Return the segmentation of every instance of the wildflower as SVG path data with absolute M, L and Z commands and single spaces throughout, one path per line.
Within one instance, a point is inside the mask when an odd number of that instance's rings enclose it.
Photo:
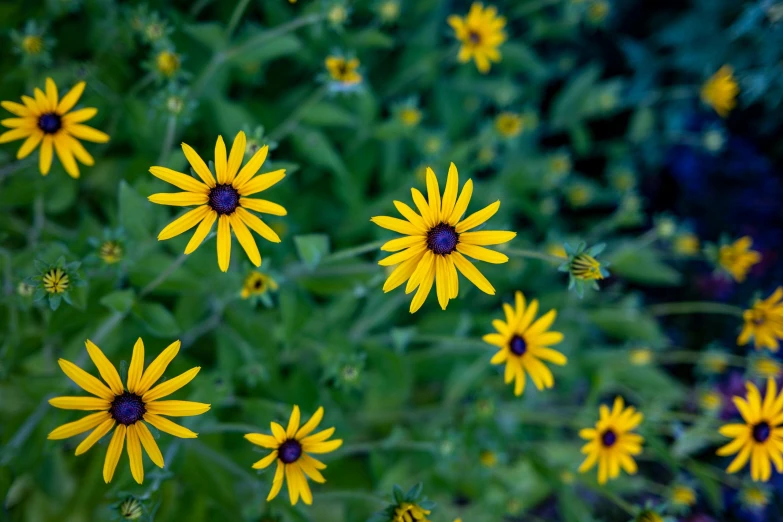
M 484 450 L 479 454 L 479 459 L 482 465 L 488 468 L 491 468 L 497 465 L 498 459 L 497 455 L 495 452 L 488 450 Z
M 743 314 L 744 326 L 737 340 L 738 346 L 745 346 L 753 337 L 755 349 L 767 348 L 776 353 L 779 348 L 779 342 L 783 337 L 783 291 L 783 287 L 778 287 L 767 299 L 755 301 L 751 309 L 745 310 Z
M 393 503 L 374 515 L 370 520 L 374 522 L 431 522 L 426 517 L 431 514 L 434 504 L 425 497 L 421 497 L 422 487 L 421 482 L 411 488 L 407 493 L 403 493 L 402 489 L 396 485 L 393 486 Z
M 444 141 L 442 137 L 438 135 L 433 134 L 426 137 L 423 142 L 423 150 L 426 154 L 430 156 L 434 156 L 438 154 L 443 148 Z M 425 170 L 425 180 L 426 178 L 426 168 Z
M 21 32 L 12 29 L 10 36 L 14 46 L 14 52 L 22 57 L 22 62 L 29 64 L 39 64 L 48 66 L 51 61 L 49 51 L 54 43 L 52 39 L 46 36 L 49 32 L 46 27 L 38 24 L 34 21 L 28 21 Z
M 261 257 L 250 229 L 269 241 L 279 244 L 280 238 L 268 225 L 248 210 L 279 216 L 287 215 L 286 209 L 274 202 L 246 197 L 268 189 L 285 177 L 285 168 L 255 176 L 267 157 L 268 147 L 263 147 L 240 169 L 245 152 L 246 140 L 245 132 L 240 131 L 234 140 L 229 157 L 222 136 L 218 137 L 215 149 L 215 166 L 217 181 L 210 170 L 196 151 L 183 142 L 182 149 L 191 166 L 202 181 L 197 180 L 190 176 L 164 167 L 154 166 L 149 169 L 153 175 L 181 189 L 186 192 L 153 194 L 148 199 L 154 203 L 175 206 L 199 205 L 172 222 L 159 233 L 158 240 L 162 241 L 177 236 L 198 225 L 185 250 L 186 255 L 196 250 L 209 233 L 213 225 L 217 220 L 217 257 L 220 270 L 226 272 L 229 266 L 231 247 L 231 228 L 254 266 L 261 266 Z
M 669 493 L 669 498 L 672 505 L 677 508 L 688 508 L 695 505 L 697 499 L 696 492 L 691 486 L 684 484 L 677 484 L 672 487 Z
M 458 56 L 458 61 L 462 63 L 468 62 L 472 58 L 481 74 L 485 74 L 490 70 L 491 62 L 500 62 L 501 56 L 498 47 L 507 39 L 503 29 L 506 23 L 506 18 L 497 16 L 497 9 L 493 6 L 489 6 L 485 9 L 481 3 L 476 2 L 472 4 L 470 11 L 465 17 L 451 15 L 448 19 L 449 25 L 454 29 L 456 38 L 462 43 Z
M 69 284 L 69 276 L 60 267 L 50 269 L 43 277 L 43 285 L 46 291 L 52 294 L 61 294 L 67 291 Z
M 418 125 L 421 120 L 422 116 L 421 111 L 414 107 L 408 107 L 401 110 L 398 115 L 403 124 L 409 127 L 413 127 Z
M 175 76 L 175 74 L 179 71 L 181 64 L 180 56 L 173 51 L 164 49 L 164 50 L 159 51 L 155 58 L 155 68 L 158 73 L 164 77 L 169 79 Z
M 761 261 L 761 253 L 751 250 L 752 240 L 749 236 L 744 236 L 731 244 L 725 244 L 720 247 L 718 253 L 718 265 L 727 272 L 738 282 L 743 282 L 751 267 Z
M 736 107 L 736 99 L 739 93 L 739 86 L 733 74 L 733 68 L 728 65 L 724 65 L 709 79 L 704 83 L 701 89 L 701 98 L 704 103 L 710 106 L 723 118 L 727 117 L 730 111 Z
M 704 411 L 708 413 L 717 413 L 723 408 L 723 396 L 719 391 L 712 389 L 708 389 L 700 392 L 698 399 L 699 406 Z
M 333 28 L 340 29 L 348 22 L 349 15 L 349 11 L 347 7 L 341 3 L 336 3 L 331 6 L 327 12 L 326 19 Z
M 529 374 L 531 379 L 538 390 L 554 387 L 554 379 L 548 367 L 540 361 L 544 360 L 560 366 L 566 365 L 567 358 L 561 353 L 549 347 L 563 340 L 563 333 L 548 330 L 556 318 L 557 310 L 551 310 L 538 319 L 534 321 L 539 305 L 535 298 L 527 306 L 523 292 L 517 291 L 515 295 L 515 308 L 504 303 L 505 321 L 496 320 L 492 323 L 498 333 L 487 334 L 482 338 L 486 342 L 501 349 L 489 361 L 493 364 L 501 364 L 505 362 L 505 380 L 507 384 L 514 380 L 514 394 L 519 397 L 525 390 L 525 373 Z
M 548 169 L 554 181 L 562 180 L 564 176 L 570 172 L 572 168 L 572 162 L 568 153 L 564 152 L 560 152 L 552 155 L 548 158 Z
M 574 182 L 566 189 L 566 197 L 570 205 L 576 208 L 586 206 L 592 200 L 593 194 L 592 188 L 588 184 L 581 182 Z
M 659 238 L 666 239 L 670 239 L 675 235 L 677 227 L 676 221 L 672 218 L 668 216 L 659 216 L 654 220 L 656 233 Z
M 50 78 L 46 78 L 46 94 L 37 87 L 34 91 L 35 98 L 22 95 L 24 105 L 9 101 L 1 101 L 0 105 L 18 117 L 5 119 L 0 122 L 4 126 L 13 129 L 0 135 L 0 144 L 26 138 L 17 153 L 17 160 L 27 156 L 40 145 L 39 168 L 42 175 L 48 174 L 52 160 L 54 150 L 68 174 L 74 178 L 79 178 L 79 170 L 76 160 L 90 167 L 95 163 L 93 158 L 80 143 L 79 139 L 103 144 L 109 140 L 109 135 L 83 124 L 97 113 L 96 108 L 87 108 L 71 111 L 84 91 L 85 82 L 78 82 L 63 98 L 59 98 L 56 83 Z
M 761 512 L 770 504 L 772 495 L 767 486 L 753 484 L 755 485 L 749 485 L 742 488 L 739 495 L 742 506 L 749 511 L 754 512 Z
M 698 236 L 690 232 L 686 232 L 676 236 L 673 243 L 673 248 L 674 252 L 680 255 L 689 257 L 697 255 L 700 250 L 700 244 Z
M 251 297 L 261 296 L 270 291 L 275 291 L 279 288 L 277 282 L 270 276 L 259 271 L 251 271 L 245 279 L 242 289 L 241 294 L 242 299 L 247 299 Z
M 139 500 L 133 497 L 129 497 L 118 506 L 118 510 L 120 517 L 124 520 L 135 520 L 140 518 L 143 513 L 143 507 Z
M 20 281 L 17 287 L 17 292 L 19 296 L 25 297 L 29 297 L 33 295 L 35 291 L 35 286 L 31 285 L 24 281 Z
M 665 522 L 664 519 L 658 512 L 651 509 L 643 509 L 638 513 L 633 522 Z
M 339 91 L 347 91 L 356 89 L 361 84 L 363 77 L 358 71 L 361 62 L 356 58 L 347 58 L 335 55 L 330 55 L 325 59 L 325 64 L 331 83 L 333 89 Z
M 562 243 L 558 242 L 552 242 L 547 245 L 545 250 L 548 254 L 553 256 L 562 258 L 564 259 L 568 257 L 565 249 Z
M 286 430 L 276 422 L 271 423 L 272 435 L 253 433 L 244 435 L 247 440 L 261 447 L 273 450 L 270 454 L 253 464 L 253 469 L 264 469 L 276 461 L 277 467 L 267 501 L 274 499 L 281 490 L 285 478 L 287 482 L 290 504 L 295 505 L 300 497 L 305 504 L 312 505 L 312 495 L 306 477 L 320 483 L 326 482 L 319 470 L 327 468 L 324 464 L 310 456 L 310 454 L 329 453 L 340 447 L 343 441 L 339 439 L 326 441 L 334 432 L 334 428 L 328 428 L 313 435 L 309 434 L 317 428 L 323 417 L 324 411 L 323 407 L 319 407 L 309 420 L 300 427 L 300 408 L 295 404 Z
M 728 366 L 728 360 L 725 354 L 719 351 L 708 351 L 701 360 L 701 365 L 707 373 L 716 374 L 723 374 Z
M 605 0 L 592 0 L 588 6 L 587 13 L 588 19 L 591 23 L 598 24 L 604 21 L 608 15 L 611 8 L 609 2 Z
M 573 473 L 567 470 L 563 470 L 560 475 L 560 480 L 563 484 L 568 485 L 570 485 L 574 483 L 575 479 L 575 477 Z
M 605 244 L 600 244 L 587 248 L 585 242 L 580 242 L 576 248 L 572 247 L 567 243 L 563 244 L 568 256 L 567 260 L 559 266 L 559 271 L 569 273 L 569 290 L 574 289 L 578 296 L 582 297 L 584 293 L 584 289 L 586 285 L 590 285 L 593 289 L 598 290 L 597 280 L 601 280 L 609 276 L 609 272 L 605 268 L 610 265 L 606 262 L 600 262 L 596 258 L 605 248 Z
M 782 430 L 777 427 L 783 423 L 783 394 L 778 395 L 776 381 L 771 378 L 767 380 L 766 395 L 763 400 L 757 386 L 750 382 L 746 383 L 746 398 L 734 396 L 733 401 L 745 422 L 725 425 L 718 430 L 720 434 L 735 440 L 717 450 L 717 455 L 724 456 L 739 453 L 727 468 L 726 473 L 734 473 L 740 470 L 750 461 L 752 481 L 768 481 L 771 475 L 771 463 L 773 461 L 778 472 L 783 472 L 783 456 L 781 452 L 783 445 L 779 440 L 779 434 Z
M 752 374 L 764 378 L 774 378 L 776 379 L 783 374 L 783 365 L 776 360 L 770 357 L 754 357 L 750 363 L 750 370 Z
M 263 126 L 259 125 L 251 129 L 249 125 L 244 128 L 246 135 L 245 157 L 249 159 L 266 143 L 270 151 L 277 149 L 277 142 L 269 139 L 265 135 L 265 130 Z
M 638 366 L 645 366 L 651 363 L 654 359 L 654 355 L 652 351 L 648 348 L 639 348 L 633 349 L 629 352 L 629 360 L 633 365 Z
M 416 188 L 412 189 L 412 196 L 420 214 L 401 202 L 395 200 L 394 204 L 405 220 L 383 216 L 378 216 L 371 219 L 377 225 L 406 236 L 386 242 L 380 250 L 397 253 L 380 261 L 381 267 L 398 265 L 386 281 L 382 290 L 387 293 L 407 281 L 406 294 L 419 287 L 410 307 L 410 312 L 414 313 L 421 307 L 435 283 L 440 307 L 445 310 L 449 300 L 458 297 L 457 269 L 470 281 L 487 294 L 494 295 L 495 290 L 486 278 L 464 256 L 496 264 L 508 262 L 508 256 L 481 246 L 506 243 L 516 236 L 516 232 L 498 231 L 469 232 L 484 223 L 498 211 L 500 200 L 462 219 L 474 190 L 472 180 L 467 180 L 458 198 L 458 172 L 455 164 L 451 163 L 442 199 L 435 174 L 428 166 L 426 173 L 428 200 Z
M 144 370 L 144 346 L 140 337 L 134 345 L 125 388 L 115 367 L 97 346 L 87 339 L 85 344 L 90 357 L 106 384 L 67 360 L 59 359 L 58 363 L 65 374 L 80 387 L 96 397 L 58 397 L 48 400 L 52 406 L 63 409 L 94 410 L 98 411 L 79 420 L 59 427 L 48 435 L 49 440 L 60 440 L 93 430 L 76 448 L 77 457 L 87 451 L 99 440 L 114 428 L 114 432 L 109 444 L 103 468 L 103 478 L 106 483 L 111 482 L 116 467 L 126 441 L 132 476 L 140 485 L 143 481 L 144 473 L 141 447 L 158 467 L 164 467 L 164 460 L 156 442 L 145 421 L 159 430 L 181 438 L 196 438 L 197 434 L 163 417 L 168 416 L 190 416 L 203 414 L 211 408 L 209 404 L 187 401 L 159 401 L 189 383 L 200 372 L 200 367 L 193 368 L 176 377 L 167 380 L 154 387 L 180 349 L 180 341 L 172 343 Z
M 397 0 L 380 0 L 375 7 L 377 13 L 383 24 L 391 24 L 397 21 L 401 12 L 401 3 Z
M 114 264 L 118 262 L 122 259 L 123 253 L 122 246 L 116 241 L 109 240 L 102 243 L 99 250 L 99 257 L 107 264 Z
M 579 434 L 581 438 L 589 441 L 581 450 L 588 456 L 579 469 L 580 474 L 586 472 L 598 463 L 598 481 L 600 485 L 619 476 L 621 468 L 633 476 L 637 471 L 637 466 L 632 456 L 640 454 L 644 440 L 642 436 L 631 432 L 643 421 L 643 415 L 632 407 L 625 408 L 623 399 L 619 396 L 615 399 L 612 411 L 605 405 L 600 406 L 600 418 L 594 428 L 588 428 L 580 430 Z
M 722 150 L 727 141 L 726 133 L 721 129 L 715 127 L 704 132 L 702 136 L 702 145 L 708 152 L 717 153 Z
M 513 138 L 521 134 L 523 127 L 523 122 L 521 116 L 518 114 L 510 112 L 501 112 L 495 119 L 495 124 L 494 122 L 495 129 L 500 136 L 507 139 Z
M 632 169 L 625 167 L 613 168 L 610 174 L 610 182 L 615 189 L 621 192 L 628 192 L 635 188 L 636 184 L 636 177 Z
M 35 265 L 39 274 L 29 279 L 26 283 L 35 287 L 34 300 L 39 301 L 46 298 L 51 309 L 56 310 L 63 299 L 67 304 L 72 304 L 70 292 L 75 286 L 81 286 L 85 283 L 78 274 L 79 262 L 65 263 L 65 258 L 61 257 L 53 264 L 48 264 L 36 260 Z

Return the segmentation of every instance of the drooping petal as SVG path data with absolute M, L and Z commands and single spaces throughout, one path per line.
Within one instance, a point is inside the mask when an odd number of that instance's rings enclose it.
M 272 483 L 272 487 L 268 496 L 266 500 L 268 502 L 274 499 L 279 493 L 282 487 L 285 475 L 284 474 L 285 466 L 282 461 L 278 460 L 278 462 L 274 478 Z
M 242 221 L 248 227 L 260 235 L 268 241 L 275 243 L 279 243 L 281 240 L 277 233 L 259 218 L 253 214 L 241 207 L 236 208 L 236 214 Z
M 189 230 L 197 225 L 209 214 L 214 211 L 207 205 L 202 205 L 187 212 L 173 221 L 160 232 L 157 239 L 160 241 L 167 240 L 177 236 Z
M 106 484 L 110 483 L 112 479 L 125 442 L 126 430 L 126 426 L 120 423 L 116 428 L 107 449 L 103 470 L 103 477 Z
M 62 135 L 55 135 L 53 142 L 56 153 L 65 170 L 72 178 L 77 179 L 80 175 L 79 169 L 72 152 L 65 142 L 62 138 Z
M 47 175 L 51 166 L 53 155 L 53 140 L 52 136 L 47 134 L 43 137 L 39 154 L 39 168 L 42 175 Z
M 22 159 L 28 156 L 41 142 L 44 136 L 44 133 L 40 131 L 35 131 L 28 137 L 19 149 L 16 154 L 17 159 Z
M 417 291 L 412 301 L 409 309 L 410 313 L 414 313 L 420 309 L 429 294 L 434 282 L 436 270 L 434 259 L 426 273 L 422 275 Z

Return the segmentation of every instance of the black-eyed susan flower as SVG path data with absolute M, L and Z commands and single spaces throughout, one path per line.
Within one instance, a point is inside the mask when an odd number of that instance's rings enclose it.
M 410 305 L 410 312 L 414 313 L 421 307 L 435 283 L 439 305 L 445 310 L 449 300 L 458 297 L 458 271 L 485 293 L 494 295 L 495 289 L 483 275 L 464 256 L 495 264 L 508 262 L 508 256 L 483 247 L 508 242 L 516 236 L 516 232 L 500 231 L 470 231 L 485 222 L 496 213 L 500 205 L 500 200 L 462 219 L 474 190 L 472 180 L 467 181 L 458 197 L 458 173 L 455 164 L 451 163 L 442 199 L 435 173 L 428 166 L 426 172 L 427 200 L 418 189 L 412 188 L 412 196 L 419 213 L 401 201 L 394 201 L 395 206 L 405 220 L 383 216 L 372 217 L 371 221 L 381 227 L 406 236 L 386 242 L 380 250 L 397 253 L 379 261 L 380 266 L 397 266 L 384 283 L 383 291 L 388 292 L 407 282 L 406 294 L 418 289 Z
M 72 304 L 70 292 L 76 287 L 86 284 L 81 278 L 78 270 L 81 264 L 80 262 L 65 263 L 65 258 L 61 256 L 53 263 L 47 263 L 40 261 L 35 261 L 35 266 L 38 272 L 36 276 L 30 278 L 25 282 L 35 288 L 34 301 L 40 301 L 46 299 L 51 309 L 56 310 L 64 299 L 67 304 Z
M 690 232 L 684 232 L 675 236 L 672 246 L 674 252 L 679 255 L 689 257 L 697 255 L 700 250 L 700 242 L 698 236 Z
M 3 100 L 0 105 L 17 117 L 1 120 L 0 124 L 12 129 L 0 135 L 0 144 L 22 139 L 26 139 L 17 153 L 17 160 L 26 157 L 40 145 L 39 168 L 42 175 L 48 174 L 55 151 L 67 173 L 74 178 L 78 178 L 80 174 L 77 161 L 91 167 L 95 161 L 78 140 L 104 143 L 110 140 L 108 135 L 82 123 L 94 117 L 98 109 L 86 108 L 72 111 L 84 91 L 85 82 L 79 82 L 64 96 L 60 99 L 56 83 L 50 78 L 46 78 L 46 93 L 38 88 L 34 88 L 34 97 L 22 96 L 23 104 Z
M 739 491 L 739 501 L 743 508 L 753 513 L 761 513 L 770 505 L 773 495 L 769 487 L 765 485 L 755 484 L 750 485 L 746 485 Z
M 605 405 L 600 405 L 600 417 L 594 428 L 587 428 L 580 430 L 579 436 L 589 442 L 583 446 L 582 451 L 587 457 L 580 467 L 578 472 L 583 473 L 598 464 L 598 484 L 604 484 L 610 479 L 618 478 L 621 469 L 632 475 L 637 472 L 637 465 L 633 457 L 641 453 L 644 440 L 642 436 L 631 432 L 643 421 L 643 415 L 632 407 L 625 407 L 623 399 L 619 396 L 615 399 L 612 411 Z
M 117 506 L 117 509 L 120 519 L 125 520 L 138 520 L 144 513 L 144 509 L 142 504 L 136 497 L 128 497 Z
M 218 137 L 215 149 L 215 176 L 197 152 L 187 144 L 182 143 L 182 149 L 192 168 L 201 180 L 165 167 L 153 166 L 149 171 L 155 176 L 185 191 L 184 192 L 152 194 L 148 199 L 154 203 L 175 206 L 197 206 L 168 225 L 158 234 L 158 240 L 171 239 L 199 225 L 185 249 L 185 254 L 191 254 L 201 244 L 217 220 L 217 252 L 218 264 L 223 273 L 229 269 L 232 230 L 254 266 L 261 266 L 261 257 L 251 230 L 270 242 L 279 243 L 281 239 L 268 225 L 250 211 L 280 216 L 287 215 L 286 209 L 274 202 L 247 197 L 270 188 L 285 177 L 285 168 L 256 175 L 266 159 L 268 148 L 263 147 L 240 169 L 245 152 L 246 136 L 241 130 L 234 140 L 229 157 L 222 136 Z
M 731 275 L 734 280 L 738 282 L 743 282 L 752 266 L 760 262 L 762 257 L 760 253 L 751 249 L 752 243 L 752 238 L 748 236 L 744 236 L 730 244 L 724 244 L 719 247 L 717 254 L 717 260 L 718 266 Z
M 689 485 L 684 483 L 679 483 L 674 485 L 670 488 L 668 497 L 671 504 L 677 511 L 684 511 L 696 504 L 697 496 L 695 489 Z
M 734 76 L 732 67 L 728 65 L 724 65 L 710 78 L 704 83 L 701 89 L 701 98 L 703 102 L 711 107 L 723 118 L 727 117 L 731 110 L 736 107 L 736 99 L 740 91 L 739 86 Z
M 181 57 L 174 50 L 168 49 L 162 49 L 157 51 L 154 57 L 154 71 L 163 79 L 172 79 L 177 75 L 181 67 Z
M 335 91 L 345 91 L 354 90 L 360 86 L 363 78 L 359 71 L 360 61 L 356 58 L 348 58 L 336 55 L 330 55 L 325 60 L 325 65 L 330 82 L 331 89 Z
M 610 276 L 607 268 L 610 264 L 598 260 L 597 257 L 605 248 L 605 244 L 597 244 L 587 249 L 585 242 L 580 242 L 575 248 L 565 242 L 564 247 L 567 255 L 567 259 L 563 264 L 559 266 L 559 271 L 569 273 L 569 290 L 574 289 L 580 298 L 584 295 L 584 289 L 588 286 L 596 290 L 600 289 L 596 282 Z
M 79 420 L 63 425 L 52 431 L 47 438 L 51 440 L 59 440 L 72 437 L 91 430 L 90 434 L 77 445 L 75 452 L 77 456 L 83 454 L 108 433 L 114 430 L 107 451 L 103 469 L 103 477 L 106 484 L 111 481 L 126 442 L 132 476 L 139 485 L 143 482 L 144 472 L 141 447 L 158 467 L 164 467 L 164 460 L 157 443 L 145 422 L 162 431 L 181 438 L 197 438 L 196 433 L 165 418 L 164 416 L 190 416 L 203 414 L 210 409 L 210 405 L 197 402 L 174 400 L 159 400 L 172 394 L 190 382 L 201 371 L 199 366 L 154 386 L 179 351 L 180 341 L 170 344 L 144 371 L 144 344 L 140 338 L 135 342 L 125 387 L 115 367 L 95 344 L 87 339 L 86 348 L 104 382 L 98 379 L 65 359 L 58 359 L 59 366 L 70 379 L 94 397 L 58 397 L 48 400 L 51 405 L 60 409 L 97 411 Z
M 396 483 L 393 487 L 392 497 L 393 503 L 389 505 L 383 510 L 374 514 L 367 522 L 430 522 L 428 518 L 436 504 L 426 498 L 421 496 L 422 490 L 422 483 L 417 483 L 405 493 Z
M 724 456 L 738 454 L 727 468 L 726 473 L 736 473 L 750 462 L 751 480 L 767 482 L 771 476 L 771 462 L 779 473 L 783 472 L 783 430 L 780 426 L 783 422 L 783 393 L 778 394 L 776 381 L 771 378 L 767 380 L 766 394 L 763 400 L 758 388 L 751 382 L 746 382 L 746 397 L 733 396 L 733 401 L 744 422 L 724 425 L 719 429 L 719 433 L 734 440 L 717 450 L 717 455 Z
M 294 506 L 300 497 L 305 504 L 312 505 L 312 495 L 307 478 L 323 484 L 325 479 L 319 470 L 325 469 L 327 466 L 309 455 L 332 452 L 342 445 L 342 439 L 327 440 L 335 432 L 333 427 L 311 434 L 321 422 L 324 412 L 323 407 L 319 407 L 309 420 L 300 426 L 300 408 L 295 404 L 286 429 L 276 422 L 271 422 L 272 435 L 253 433 L 244 435 L 247 440 L 261 447 L 273 450 L 270 454 L 253 464 L 253 469 L 264 469 L 277 461 L 275 474 L 267 501 L 274 499 L 280 491 L 285 480 L 287 484 L 290 502 Z
M 501 55 L 498 48 L 506 39 L 506 35 L 503 30 L 506 23 L 505 17 L 497 16 L 497 9 L 493 6 L 488 6 L 484 8 L 483 4 L 477 2 L 472 4 L 469 13 L 464 17 L 453 15 L 449 16 L 448 22 L 455 32 L 455 37 L 462 43 L 458 56 L 458 61 L 464 63 L 473 59 L 479 71 L 484 74 L 490 70 L 492 61 L 496 63 L 501 61 Z
M 744 325 L 736 343 L 740 346 L 744 346 L 753 339 L 755 349 L 767 348 L 774 352 L 779 350 L 779 341 L 783 339 L 783 301 L 783 287 L 778 287 L 767 299 L 755 301 L 751 309 L 743 311 Z
M 508 139 L 518 136 L 523 131 L 523 122 L 522 118 L 519 114 L 511 112 L 502 112 L 496 116 L 494 123 L 495 131 L 502 137 Z
M 279 288 L 277 282 L 268 274 L 258 271 L 252 271 L 246 276 L 241 292 L 242 299 L 248 299 L 252 297 L 259 297 L 264 295 L 271 291 L 275 291 Z
M 517 291 L 515 295 L 515 307 L 504 303 L 505 321 L 499 319 L 492 321 L 497 333 L 488 334 L 483 337 L 484 341 L 500 349 L 491 360 L 492 364 L 505 364 L 505 380 L 507 384 L 514 381 L 514 394 L 519 397 L 524 391 L 527 372 L 538 390 L 554 387 L 554 379 L 550 369 L 541 361 L 545 361 L 561 366 L 567 364 L 567 358 L 561 353 L 549 347 L 559 343 L 563 340 L 563 333 L 548 330 L 556 318 L 556 310 L 551 310 L 536 320 L 539 304 L 535 298 L 528 305 L 522 292 Z

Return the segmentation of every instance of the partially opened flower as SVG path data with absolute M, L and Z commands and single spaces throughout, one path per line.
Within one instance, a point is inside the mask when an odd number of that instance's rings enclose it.
M 421 307 L 435 283 L 439 305 L 445 310 L 449 300 L 458 297 L 458 270 L 475 285 L 487 294 L 494 295 L 495 289 L 481 273 L 465 256 L 490 263 L 499 264 L 509 261 L 506 255 L 483 247 L 508 242 L 516 236 L 516 232 L 502 231 L 470 231 L 484 223 L 497 212 L 501 201 L 495 202 L 463 219 L 472 195 L 473 187 L 472 179 L 467 181 L 458 197 L 458 173 L 455 164 L 451 163 L 442 199 L 436 176 L 431 168 L 426 168 L 427 200 L 418 189 L 412 189 L 412 196 L 419 213 L 401 201 L 394 201 L 395 206 L 405 220 L 383 216 L 378 216 L 371 219 L 377 225 L 406 236 L 386 242 L 380 250 L 396 253 L 379 261 L 380 266 L 396 266 L 384 284 L 383 291 L 388 292 L 407 282 L 406 294 L 418 289 L 410 305 L 410 312 L 414 313 Z
M 94 163 L 94 159 L 81 144 L 79 139 L 103 144 L 110 140 L 108 135 L 82 123 L 97 115 L 97 108 L 85 108 L 72 111 L 85 89 L 85 82 L 79 82 L 64 96 L 60 99 L 56 83 L 50 78 L 46 78 L 46 93 L 37 88 L 34 89 L 34 97 L 22 96 L 23 104 L 3 100 L 0 105 L 17 117 L 0 120 L 1 125 L 12 129 L 0 135 L 0 143 L 26 139 L 17 153 L 17 159 L 24 159 L 40 145 L 39 168 L 42 175 L 47 175 L 50 169 L 54 151 L 66 171 L 72 178 L 78 178 L 80 174 L 77 161 L 91 167 Z
M 91 430 L 90 434 L 80 442 L 75 451 L 76 456 L 84 453 L 109 432 L 114 431 L 108 447 L 103 469 L 103 478 L 107 484 L 111 481 L 126 441 L 132 476 L 140 485 L 143 481 L 144 473 L 141 447 L 154 463 L 162 468 L 165 462 L 156 442 L 145 421 L 159 430 L 181 438 L 197 438 L 196 433 L 165 418 L 164 416 L 188 416 L 199 415 L 211 409 L 209 404 L 177 400 L 159 400 L 175 392 L 190 382 L 201 371 L 199 366 L 154 386 L 179 351 L 181 342 L 177 341 L 168 346 L 144 371 L 144 344 L 139 337 L 134 347 L 125 386 L 115 367 L 95 344 L 87 339 L 86 348 L 104 382 L 91 375 L 69 361 L 58 359 L 59 366 L 69 378 L 94 397 L 58 397 L 48 400 L 51 405 L 61 409 L 97 411 L 79 420 L 60 426 L 48 435 L 48 439 L 55 440 L 69 438 Z
M 234 140 L 229 157 L 222 136 L 218 137 L 215 149 L 215 165 L 216 177 L 195 150 L 183 142 L 182 149 L 192 168 L 201 180 L 165 167 L 153 166 L 149 171 L 155 176 L 185 191 L 184 192 L 154 194 L 148 198 L 154 203 L 175 206 L 199 206 L 178 218 L 163 229 L 158 236 L 158 240 L 170 239 L 198 226 L 185 249 L 185 254 L 190 254 L 199 247 L 217 220 L 217 256 L 220 269 L 225 273 L 229 268 L 232 230 L 254 266 L 261 266 L 261 256 L 250 229 L 269 241 L 278 243 L 281 239 L 270 227 L 249 210 L 279 216 L 287 215 L 286 209 L 280 205 L 266 200 L 246 197 L 268 189 L 285 177 L 285 168 L 257 175 L 267 156 L 268 147 L 264 146 L 240 169 L 245 152 L 246 140 L 245 132 L 240 131 Z
M 321 422 L 324 412 L 323 407 L 319 407 L 309 420 L 300 427 L 300 408 L 295 404 L 286 430 L 277 422 L 271 422 L 272 435 L 254 433 L 246 434 L 245 438 L 254 444 L 273 450 L 267 456 L 252 465 L 253 469 L 264 469 L 277 461 L 277 466 L 267 501 L 274 499 L 281 490 L 284 478 L 287 482 L 290 503 L 294 506 L 300 497 L 308 505 L 312 504 L 312 495 L 307 478 L 323 484 L 325 480 L 319 470 L 324 470 L 327 466 L 309 455 L 332 452 L 342 445 L 342 439 L 328 440 L 336 429 L 330 428 L 311 435 Z

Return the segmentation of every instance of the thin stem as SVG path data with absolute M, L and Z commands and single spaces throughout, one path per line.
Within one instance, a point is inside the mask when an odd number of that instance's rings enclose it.
M 269 138 L 272 141 L 280 141 L 292 131 L 305 113 L 316 103 L 321 100 L 327 91 L 327 86 L 322 86 L 317 89 L 303 102 L 298 105 L 297 109 L 290 114 L 288 118 L 277 127 L 274 131 L 270 133 Z
M 380 248 L 386 241 L 384 240 L 377 241 L 371 242 L 365 244 L 335 252 L 324 257 L 321 262 L 326 263 L 345 259 L 357 256 Z
M 161 166 L 169 156 L 172 148 L 176 130 L 177 118 L 173 115 L 169 115 L 167 123 L 166 132 L 158 162 Z
M 393 451 L 398 450 L 417 451 L 433 453 L 437 450 L 435 444 L 431 442 L 411 441 L 389 441 L 384 440 L 375 442 L 351 444 L 344 446 L 339 452 L 340 457 L 356 454 L 367 453 L 378 450 L 386 450 Z
M 127 98 L 132 97 L 144 88 L 153 82 L 155 78 L 154 74 L 150 72 L 144 76 L 138 81 L 130 88 L 125 96 Z
M 683 350 L 669 351 L 654 354 L 655 361 L 665 363 L 690 363 L 697 364 L 703 361 L 705 354 L 704 352 Z M 742 368 L 747 367 L 747 360 L 743 357 L 730 354 L 721 354 L 727 365 Z
M 509 255 L 518 257 L 538 259 L 561 265 L 566 259 L 561 257 L 526 249 L 509 249 L 504 251 Z
M 635 516 L 635 511 L 632 505 L 613 492 L 601 486 L 595 485 L 588 481 L 580 480 L 580 483 L 597 493 L 603 496 L 625 511 L 630 516 Z
M 723 303 L 713 302 L 687 302 L 667 303 L 652 305 L 646 309 L 652 316 L 660 316 L 686 314 L 694 314 L 698 313 L 705 314 L 720 314 L 736 316 L 741 318 L 743 315 L 743 309 L 736 306 Z
M 249 0 L 239 0 L 232 14 L 228 25 L 226 31 L 226 40 L 229 41 L 233 33 L 241 19 L 241 18 L 249 3 Z
M 162 272 L 151 282 L 142 289 L 139 294 L 139 298 L 140 298 L 152 292 L 170 276 L 175 271 L 183 264 L 187 257 L 184 253 L 179 256 Z M 213 231 L 203 240 L 206 242 L 216 235 Z
M 33 247 L 37 244 L 45 224 L 45 215 L 44 196 L 42 191 L 39 191 L 34 200 L 33 219 L 33 225 L 28 234 L 28 243 Z

